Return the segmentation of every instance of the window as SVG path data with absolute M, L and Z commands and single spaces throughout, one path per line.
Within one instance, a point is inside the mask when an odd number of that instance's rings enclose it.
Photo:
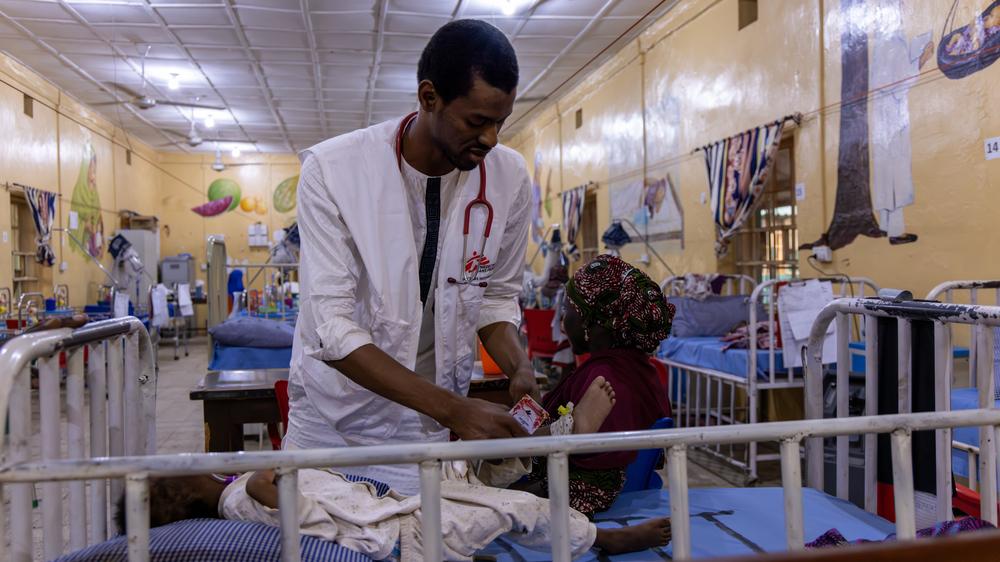
M 575 128 L 578 129 L 582 127 L 583 123 L 583 117 L 582 108 L 575 111 Z
M 748 275 L 760 282 L 769 279 L 793 278 L 798 276 L 798 235 L 797 230 L 794 167 L 794 138 L 790 135 L 784 138 L 776 151 L 775 160 L 759 208 L 733 239 L 732 248 L 737 273 Z
M 126 158 L 126 164 L 130 166 L 132 165 L 132 151 L 127 149 L 125 154 Z
M 754 22 L 758 20 L 758 0 L 738 0 L 739 24 L 738 30 L 741 30 Z
M 33 98 L 26 94 L 23 94 L 23 111 L 26 116 L 33 118 Z

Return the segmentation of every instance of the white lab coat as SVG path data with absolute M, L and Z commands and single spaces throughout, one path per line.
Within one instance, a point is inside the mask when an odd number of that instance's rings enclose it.
M 393 120 L 322 142 L 303 153 L 303 160 L 311 155 L 321 170 L 320 182 L 300 178 L 298 219 L 302 242 L 300 263 L 301 307 L 294 340 L 289 382 L 290 410 L 287 439 L 292 447 L 307 448 L 386 443 L 448 440 L 449 431 L 430 419 L 361 387 L 324 362 L 342 359 L 361 346 L 373 343 L 407 368 L 414 369 L 422 314 L 418 282 L 419 252 L 414 239 L 404 182 L 398 167 L 394 145 L 399 120 Z M 462 395 L 468 392 L 474 358 L 474 339 L 478 329 L 497 322 L 520 323 L 519 295 L 530 219 L 530 182 L 522 156 L 510 149 L 499 145 L 486 157 L 487 197 L 494 208 L 493 227 L 484 252 L 494 268 L 483 277 L 489 286 L 449 284 L 447 278 L 460 278 L 464 267 L 462 230 L 465 207 L 479 192 L 479 171 L 464 172 L 459 179 L 459 191 L 441 217 L 435 309 L 436 385 Z M 350 470 L 354 474 L 381 479 L 405 494 L 419 489 L 415 466 L 385 472 L 375 468 Z M 480 245 L 485 213 L 475 211 L 469 238 L 469 253 Z

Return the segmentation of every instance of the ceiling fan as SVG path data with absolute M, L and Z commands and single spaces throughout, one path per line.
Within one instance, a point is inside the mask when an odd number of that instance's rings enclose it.
M 152 97 L 147 94 L 147 82 L 145 74 L 145 61 L 151 47 L 148 45 L 142 55 L 141 61 L 141 71 L 142 85 L 141 92 L 136 92 L 125 85 L 114 82 L 111 83 L 112 86 L 128 95 L 130 99 L 126 101 L 105 102 L 93 104 L 97 106 L 108 105 L 130 104 L 140 109 L 144 110 L 163 105 L 197 108 L 216 110 L 220 111 L 225 109 L 224 107 L 193 103 L 179 102 L 157 99 Z
M 259 162 L 251 162 L 233 163 L 227 164 L 222 161 L 222 153 L 221 148 L 219 145 L 219 141 L 216 141 L 215 158 L 214 162 L 211 165 L 212 170 L 221 173 L 228 167 L 252 166 L 259 165 L 264 165 Z
M 169 134 L 179 137 L 184 138 L 186 143 L 192 147 L 197 147 L 206 141 L 211 142 L 226 142 L 228 139 L 216 138 L 206 138 L 201 136 L 198 130 L 194 113 L 194 107 L 202 107 L 197 105 L 193 105 L 190 123 L 190 129 L 186 134 L 177 131 L 169 130 L 164 130 Z M 254 140 L 240 141 L 255 144 Z

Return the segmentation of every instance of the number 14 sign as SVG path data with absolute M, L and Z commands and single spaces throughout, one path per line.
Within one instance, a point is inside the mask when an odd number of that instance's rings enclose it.
M 1000 137 L 993 137 L 995 138 L 986 139 L 984 146 L 985 156 L 986 160 L 1000 159 Z

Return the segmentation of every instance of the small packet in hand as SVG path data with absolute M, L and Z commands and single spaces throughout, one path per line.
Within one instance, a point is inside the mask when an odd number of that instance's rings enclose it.
M 527 395 L 525 395 L 511 408 L 510 413 L 519 424 L 526 430 L 528 434 L 532 434 L 549 419 L 547 412 L 534 399 Z

